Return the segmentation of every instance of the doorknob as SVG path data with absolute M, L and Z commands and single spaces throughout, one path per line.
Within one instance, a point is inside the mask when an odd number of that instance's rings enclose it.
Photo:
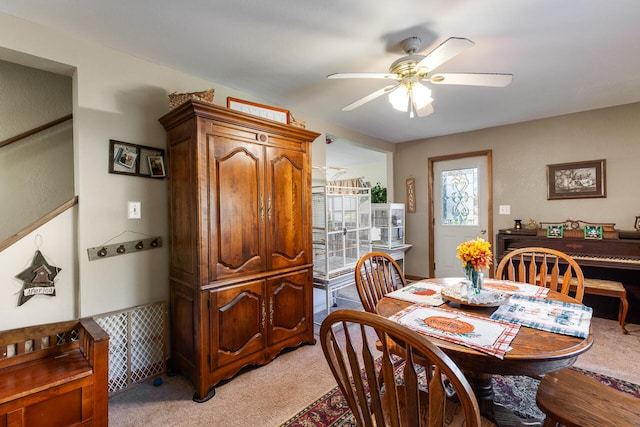
M 485 233 L 486 235 L 486 230 L 487 229 L 484 228 L 480 229 L 480 233 L 484 235 Z

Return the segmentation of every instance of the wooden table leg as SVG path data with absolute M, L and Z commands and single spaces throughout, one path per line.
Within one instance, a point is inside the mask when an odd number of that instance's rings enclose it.
M 486 374 L 466 371 L 465 374 L 477 398 L 481 414 L 482 415 L 495 423 L 494 395 L 492 381 L 492 374 Z

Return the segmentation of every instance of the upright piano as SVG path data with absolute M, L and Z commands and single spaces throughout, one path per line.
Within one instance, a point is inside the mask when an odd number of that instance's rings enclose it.
M 626 322 L 640 324 L 640 231 L 633 231 L 617 230 L 600 240 L 591 240 L 580 237 L 549 238 L 535 229 L 504 229 L 497 232 L 494 251 L 496 267 L 507 252 L 518 248 L 527 247 L 544 247 L 559 250 L 572 256 L 582 268 L 585 277 L 612 280 L 622 282 L 626 289 L 629 302 L 629 311 Z M 584 303 L 592 307 L 597 316 L 616 319 L 618 311 L 618 302 L 612 299 L 593 295 L 585 295 Z

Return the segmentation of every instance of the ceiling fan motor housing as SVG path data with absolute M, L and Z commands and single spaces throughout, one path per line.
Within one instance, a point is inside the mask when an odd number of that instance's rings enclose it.
M 425 68 L 416 68 L 417 64 L 425 58 L 425 55 L 408 55 L 397 60 L 393 62 L 388 71 L 393 74 L 397 74 L 403 78 L 410 75 L 418 75 L 425 76 L 429 71 Z

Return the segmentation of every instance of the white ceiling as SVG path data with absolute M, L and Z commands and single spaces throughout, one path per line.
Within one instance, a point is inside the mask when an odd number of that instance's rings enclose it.
M 0 0 L 0 11 L 38 23 L 216 82 L 307 117 L 315 117 L 367 135 L 395 143 L 640 101 L 640 0 L 323 0 L 314 2 L 299 0 L 81 0 Z M 403 54 L 398 44 L 408 36 L 420 36 L 424 54 L 451 36 L 473 39 L 476 45 L 436 69 L 443 72 L 493 72 L 514 74 L 514 83 L 504 88 L 439 85 L 432 87 L 435 112 L 426 118 L 409 119 L 407 114 L 393 110 L 384 96 L 348 113 L 340 108 L 385 85 L 379 80 L 327 80 L 326 75 L 337 72 L 387 72 L 389 65 Z
M 367 149 L 361 145 L 355 144 L 343 138 L 331 136 L 332 142 L 326 147 L 325 156 L 325 162 L 327 166 L 342 168 L 348 168 L 353 166 L 370 165 L 385 163 L 387 159 L 387 153 L 371 149 Z

